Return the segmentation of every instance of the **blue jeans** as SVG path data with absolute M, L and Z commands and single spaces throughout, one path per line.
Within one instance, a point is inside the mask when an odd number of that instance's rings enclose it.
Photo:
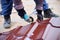
M 2 8 L 2 15 L 10 15 L 12 10 L 13 2 L 12 0 L 1 0 Z
M 1 0 L 2 8 L 2 15 L 10 15 L 12 10 L 13 5 L 13 1 L 11 0 Z M 47 5 L 46 0 L 44 0 L 43 6 L 43 10 L 49 9 L 48 8 L 48 3 Z M 35 0 L 35 3 L 39 3 L 37 2 L 39 1 Z
M 43 10 L 49 9 L 48 6 L 48 2 L 47 4 L 46 0 L 44 0 L 43 5 Z

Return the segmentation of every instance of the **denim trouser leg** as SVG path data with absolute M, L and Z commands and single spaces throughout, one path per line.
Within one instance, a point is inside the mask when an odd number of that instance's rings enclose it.
M 39 10 L 43 10 L 43 1 L 45 0 L 34 0 L 36 5 L 36 9 Z
M 46 0 L 44 0 L 43 5 L 43 10 L 49 9 L 48 8 L 48 2 L 47 4 Z
M 11 0 L 1 0 L 2 8 L 2 15 L 10 15 L 12 10 L 13 1 Z

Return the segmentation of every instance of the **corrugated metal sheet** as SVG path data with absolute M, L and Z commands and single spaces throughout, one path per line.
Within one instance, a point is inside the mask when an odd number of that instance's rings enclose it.
M 53 25 L 52 23 L 53 23 L 52 21 L 54 21 L 55 19 L 57 19 L 56 21 L 58 20 L 59 21 L 60 18 L 51 18 L 51 19 L 43 20 L 44 21 L 38 22 L 37 20 L 36 22 L 30 24 L 25 26 L 20 26 L 20 27 L 14 29 L 8 32 L 0 33 L 0 40 L 60 40 L 59 38 L 60 38 L 60 28 L 59 28 L 60 26 L 59 27 L 56 26 L 56 27 L 52 27 L 56 25 Z M 57 22 L 57 23 L 60 23 L 60 22 Z M 53 20 L 52 20 L 53 19 Z M 56 24 L 56 23 L 55 24 Z M 52 25 L 51 24 L 52 24 Z M 52 25 L 53 25 L 53 26 Z M 56 27 L 57 27 L 57 28 Z

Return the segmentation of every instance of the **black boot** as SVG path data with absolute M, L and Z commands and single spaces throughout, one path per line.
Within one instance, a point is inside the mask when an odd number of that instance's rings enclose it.
M 29 22 L 33 22 L 34 20 L 32 17 L 27 15 L 24 9 L 25 8 L 18 10 L 17 11 L 19 16 L 25 20 L 25 21 Z
M 7 16 L 4 16 L 4 21 L 5 19 L 4 26 L 6 28 L 10 28 L 11 26 L 11 20 L 9 15 L 5 15 Z
M 57 17 L 59 17 L 50 10 L 52 9 L 48 9 L 44 11 L 44 17 L 46 18 Z
M 41 21 L 43 20 L 42 10 L 36 10 L 37 12 L 37 19 Z

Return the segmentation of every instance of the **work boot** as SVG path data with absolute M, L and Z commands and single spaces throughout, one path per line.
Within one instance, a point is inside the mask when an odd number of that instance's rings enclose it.
M 37 10 L 37 19 L 41 21 L 43 20 L 42 10 Z
M 50 10 L 52 9 L 48 9 L 44 11 L 44 17 L 46 18 L 57 17 L 59 17 Z
M 27 15 L 24 9 L 24 8 L 17 10 L 19 16 L 27 22 L 33 22 L 34 20 L 32 17 Z
M 29 22 L 29 23 L 34 21 L 34 20 L 30 15 L 29 17 L 26 13 L 23 18 L 25 21 Z
M 43 19 L 43 18 L 42 14 L 37 14 L 37 20 L 38 18 L 41 22 Z
M 11 21 L 10 16 L 4 16 L 4 21 L 5 19 L 4 24 L 5 29 L 6 28 L 10 28 L 11 26 Z

